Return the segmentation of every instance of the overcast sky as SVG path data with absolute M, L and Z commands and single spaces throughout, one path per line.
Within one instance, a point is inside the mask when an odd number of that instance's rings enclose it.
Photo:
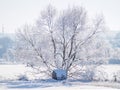
M 60 10 L 61 9 L 67 8 L 69 6 L 81 6 L 81 5 L 85 7 L 88 12 L 91 16 L 98 14 L 103 14 L 105 18 L 107 26 L 111 29 L 109 30 L 120 30 L 120 0 L 0 0 L 0 33 L 2 30 L 2 25 L 4 28 L 5 32 L 13 33 L 13 32 L 26 23 L 31 24 L 33 24 L 38 17 L 41 10 L 45 8 L 48 4 L 51 4 Z

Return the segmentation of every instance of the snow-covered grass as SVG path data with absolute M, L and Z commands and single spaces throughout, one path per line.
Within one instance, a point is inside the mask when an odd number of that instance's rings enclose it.
M 2 64 L 1 66 L 0 64 L 0 80 L 13 80 L 17 78 L 17 76 L 25 73 L 26 69 L 24 65 L 14 65 L 10 64 L 10 65 L 5 64 L 7 65 Z
M 110 88 L 104 87 L 99 87 L 93 86 L 89 86 L 85 85 L 87 86 L 84 85 L 82 86 L 66 87 L 64 86 L 58 87 L 51 87 L 41 88 L 27 89 L 2 89 L 5 90 L 100 90 L 98 89 L 107 90 L 119 90 L 117 89 Z
M 6 90 L 8 89 L 4 86 L 0 86 L 0 90 Z
M 52 82 L 50 82 L 46 84 L 45 83 L 41 84 L 40 83 L 40 82 L 35 83 L 37 82 L 30 82 L 32 83 L 28 82 L 30 83 L 25 82 L 19 83 L 21 82 L 17 83 L 19 82 L 12 82 L 11 85 L 7 85 L 6 87 L 1 87 L 0 90 L 100 90 L 98 89 L 105 90 L 120 90 L 116 88 L 114 88 L 101 86 L 89 85 L 80 84 L 78 85 L 79 84 L 75 85 L 70 85 L 63 83 L 61 86 L 61 83 L 56 83 L 56 84 Z M 53 84 L 48 84 L 51 83 Z
M 106 90 L 117 90 L 117 88 L 120 89 L 120 83 L 116 83 L 112 81 L 108 82 L 84 82 L 77 80 L 58 81 L 50 79 L 43 80 L 39 80 L 23 81 L 18 81 L 18 76 L 23 75 L 28 71 L 26 70 L 31 70 L 23 65 L 19 65 L 15 64 L 17 65 L 0 65 L 0 90 L 29 90 L 27 89 L 34 90 L 62 90 L 60 89 L 65 90 L 76 90 L 74 89 L 79 90 L 95 90 L 99 89 Z M 106 72 L 102 74 L 106 74 L 107 73 L 106 77 L 110 79 L 113 78 L 113 74 L 114 74 L 119 71 L 120 71 L 120 65 L 103 65 L 98 68 L 99 72 L 100 71 Z M 31 76 L 28 77 L 32 78 Z
M 15 65 L 10 64 L 9 66 L 9 64 L 7 65 L 2 64 L 1 66 L 0 64 L 0 80 L 14 80 L 18 78 L 18 76 L 28 74 L 28 73 L 31 74 L 28 72 L 32 70 L 31 69 L 26 67 L 24 66 L 26 65 L 19 65 L 15 64 Z M 120 65 L 101 65 L 103 66 L 99 66 L 97 70 L 99 71 L 96 73 L 96 75 L 95 79 L 102 79 L 103 77 L 107 79 L 112 81 L 115 74 L 116 75 L 120 70 Z M 28 78 L 33 78 L 32 75 L 28 75 L 30 77 Z

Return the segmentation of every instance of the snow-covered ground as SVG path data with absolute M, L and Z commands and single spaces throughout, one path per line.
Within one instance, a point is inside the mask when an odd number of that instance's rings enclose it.
M 101 90 L 99 89 L 104 90 L 120 90 L 118 89 L 108 87 L 96 86 L 94 86 L 90 85 L 92 86 L 88 85 L 78 85 L 80 86 L 76 85 L 78 86 L 74 85 L 76 86 L 64 86 L 50 87 L 44 87 L 30 88 L 13 88 L 1 87 L 0 90 Z
M 10 64 L 3 64 L 1 65 L 0 66 L 0 80 L 9 80 L 14 79 L 12 80 L 18 79 L 16 78 L 20 75 L 23 75 L 27 73 L 30 73 L 28 72 L 32 69 L 25 67 L 25 65 L 21 65 L 17 64 L 14 65 Z M 98 67 L 98 71 L 101 72 L 97 74 L 100 76 L 99 74 L 103 75 L 101 74 L 104 74 L 104 77 L 107 77 L 108 79 L 112 79 L 113 75 L 120 71 L 120 64 L 116 65 L 103 65 Z M 104 73 L 101 73 L 102 72 Z M 106 74 L 108 75 L 105 75 Z
M 35 80 L 29 81 L 17 81 L 19 75 L 23 75 L 27 72 L 28 68 L 27 68 L 23 65 L 14 65 L 10 64 L 12 65 L 0 65 L 0 90 L 100 90 L 98 89 L 107 90 L 116 90 L 120 89 L 120 83 L 110 82 L 88 82 L 72 81 L 61 81 L 59 82 L 51 79 L 47 80 L 33 81 Z M 107 73 L 108 75 L 107 77 L 111 78 L 113 74 L 119 71 L 120 71 L 120 65 L 105 65 L 107 66 L 102 66 L 98 68 L 98 69 Z
M 107 85 L 105 82 L 103 87 L 102 85 L 96 83 L 96 85 L 93 81 L 93 83 L 89 82 L 88 83 L 78 82 L 77 81 L 75 82 L 57 81 L 50 79 L 49 79 L 45 81 L 14 81 L 2 82 L 0 89 L 1 90 L 100 90 L 98 89 L 105 90 L 119 90 L 119 88 L 109 87 L 110 86 L 106 87 L 105 84 Z
M 7 64 L 9 65 L 5 64 L 6 65 L 3 64 L 1 65 L 0 66 L 0 80 L 9 80 L 13 79 L 13 80 L 17 78 L 17 76 L 18 76 L 25 73 L 26 69 L 27 68 L 23 65 L 17 65 Z
M 28 89 L 12 89 L 4 88 L 0 88 L 0 90 L 101 90 L 99 89 L 104 90 L 118 90 L 120 89 L 116 89 L 103 87 L 89 86 L 87 86 L 83 85 L 85 86 L 81 86 L 67 87 L 64 86 L 60 87 L 51 87 L 47 88 L 49 87 L 44 88 L 40 88 Z

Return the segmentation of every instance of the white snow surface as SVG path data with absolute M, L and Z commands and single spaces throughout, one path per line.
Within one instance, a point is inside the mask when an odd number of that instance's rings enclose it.
M 0 66 L 0 80 L 11 80 L 12 78 L 12 80 L 17 78 L 17 76 L 25 73 L 26 69 L 24 65 L 17 65 L 7 64 L 9 65 L 5 64 L 6 65 L 3 64 L 1 65 Z
M 6 65 L 3 64 L 1 65 L 0 66 L 0 80 L 12 80 L 10 79 L 14 80 L 17 79 L 19 75 L 24 75 L 30 71 L 32 69 L 25 67 L 25 65 L 14 64 L 16 65 L 9 64 L 7 65 L 5 64 Z M 119 71 L 120 71 L 120 65 L 101 65 L 103 66 L 99 66 L 98 69 L 98 70 L 106 73 L 103 73 L 104 75 L 107 74 L 106 76 L 108 79 L 112 79 L 114 74 Z M 29 78 L 35 78 L 33 77 L 29 75 Z M 61 72 L 64 73 L 64 72 L 65 71 Z
M 104 90 L 120 90 L 118 89 L 110 88 L 106 87 L 102 87 L 92 86 L 84 85 L 80 85 L 82 86 L 74 86 L 70 87 L 66 86 L 52 87 L 47 87 L 43 88 L 39 87 L 41 88 L 21 88 L 23 89 L 19 88 L 15 88 L 17 89 L 12 88 L 12 89 L 4 87 L 0 88 L 0 90 L 101 90 L 99 89 Z
M 108 82 L 87 82 L 89 83 L 77 81 L 73 82 L 65 82 L 67 81 L 58 82 L 53 80 L 39 81 L 16 81 L 16 79 L 17 79 L 19 75 L 24 75 L 28 69 L 28 68 L 25 67 L 25 65 L 0 65 L 0 90 L 101 90 L 99 89 L 104 90 L 119 90 L 120 88 L 120 83 Z M 101 70 L 100 67 L 99 68 L 101 71 L 102 69 L 107 73 L 110 78 L 113 72 L 114 73 L 118 71 L 120 71 L 120 65 L 105 65 L 107 66 L 103 66 L 102 65 Z M 14 81 L 11 81 L 12 80 Z

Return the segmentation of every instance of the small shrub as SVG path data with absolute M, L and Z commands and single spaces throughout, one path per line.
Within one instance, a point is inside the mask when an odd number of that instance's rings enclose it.
M 28 81 L 28 77 L 25 75 L 20 75 L 18 78 L 19 81 Z

